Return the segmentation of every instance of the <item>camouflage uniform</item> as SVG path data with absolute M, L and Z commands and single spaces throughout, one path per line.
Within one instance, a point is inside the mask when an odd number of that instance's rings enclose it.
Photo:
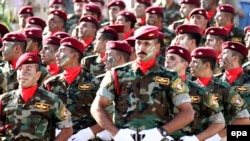
M 18 84 L 17 80 L 17 76 L 16 72 L 7 61 L 4 66 L 0 68 L 1 76 L 0 74 L 0 79 L 1 85 L 0 83 L 1 88 L 0 89 L 2 93 L 1 94 L 5 92 L 11 91 L 17 89 L 19 84 Z M 44 66 L 40 66 L 40 70 L 42 74 L 41 75 L 40 79 L 38 81 L 38 85 L 40 85 L 44 82 L 43 81 L 50 77 L 50 75 Z
M 7 127 L 4 133 L 7 141 L 17 140 L 25 141 L 29 140 L 38 141 L 50 141 L 55 139 L 55 129 L 56 127 L 60 129 L 70 127 L 72 126 L 71 114 L 65 107 L 61 100 L 55 95 L 43 89 L 38 88 L 34 96 L 26 103 L 23 100 L 21 94 L 19 90 L 14 90 L 5 94 L 1 100 L 2 104 L 1 122 L 2 126 Z
M 78 24 L 80 18 L 81 17 L 75 14 L 71 14 L 69 15 L 68 16 L 68 20 L 67 20 L 65 25 L 65 29 L 67 33 L 71 34 L 74 29 Z
M 65 79 L 63 74 L 59 74 L 50 78 L 49 79 L 45 81 L 45 87 L 50 91 L 58 95 L 58 96 L 63 102 L 66 106 L 66 107 L 72 114 L 72 118 L 74 133 L 76 133 L 80 130 L 91 126 L 96 124 L 95 120 L 93 118 L 90 113 L 90 107 L 94 98 L 95 98 L 95 94 L 98 86 L 99 86 L 99 83 L 91 74 L 87 73 L 83 68 L 77 77 L 72 83 L 72 84 L 68 85 Z
M 162 32 L 165 38 L 163 40 L 163 44 L 164 44 L 162 48 L 161 49 L 164 53 L 163 54 L 165 55 L 165 51 L 167 47 L 171 44 L 171 42 L 175 37 L 175 35 L 176 37 L 175 32 L 171 31 L 171 30 L 164 26 L 163 27 L 160 31 L 161 32 Z
M 83 55 L 83 57 L 85 57 L 90 56 L 96 54 L 94 52 L 94 48 L 93 41 L 86 49 Z
M 242 29 L 235 27 L 233 27 L 230 32 L 229 35 L 229 41 L 239 42 L 244 44 L 244 36 L 245 38 L 244 31 Z
M 234 91 L 240 94 L 240 96 L 245 100 L 247 104 L 247 108 L 250 113 L 250 88 L 249 90 L 250 86 L 250 76 L 246 75 L 248 74 L 241 73 L 240 75 L 233 83 L 230 87 L 232 92 L 234 92 Z M 225 72 L 224 74 L 219 75 L 218 74 L 217 79 L 220 79 L 222 82 L 227 83 L 230 85 L 226 78 Z
M 174 2 L 173 3 L 168 9 L 165 7 L 163 8 L 163 12 L 164 16 L 163 21 L 164 25 L 168 26 L 174 22 L 175 21 L 181 19 L 181 16 L 179 11 L 180 7 L 180 5 Z
M 100 57 L 97 55 L 90 55 L 92 56 L 88 56 L 82 59 L 81 65 L 86 69 L 86 71 L 97 76 L 98 75 L 105 73 L 105 66 L 102 62 Z
M 184 82 L 178 77 L 177 73 L 167 71 L 165 67 L 161 67 L 158 63 L 151 67 L 145 75 L 142 72 L 135 62 L 131 62 L 121 66 L 114 68 L 117 74 L 117 80 L 111 72 L 107 72 L 102 82 L 98 93 L 112 101 L 114 101 L 115 110 L 114 115 L 114 124 L 119 128 L 128 128 L 139 131 L 146 129 L 150 129 L 155 127 L 159 127 L 165 124 L 170 120 L 170 113 L 173 105 L 178 106 L 178 105 L 186 102 L 190 102 L 191 100 L 188 94 L 188 89 Z M 119 82 L 119 86 L 115 85 L 114 78 Z M 119 94 L 117 93 L 117 89 L 119 89 Z
M 170 25 L 169 24 L 168 29 L 172 30 L 174 32 L 176 28 L 180 25 L 184 24 L 185 23 L 185 19 L 182 19 L 175 21 Z

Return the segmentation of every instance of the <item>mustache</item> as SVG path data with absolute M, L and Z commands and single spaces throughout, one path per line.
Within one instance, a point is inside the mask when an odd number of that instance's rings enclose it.
M 143 52 L 139 52 L 136 54 L 142 54 L 147 55 L 147 53 Z

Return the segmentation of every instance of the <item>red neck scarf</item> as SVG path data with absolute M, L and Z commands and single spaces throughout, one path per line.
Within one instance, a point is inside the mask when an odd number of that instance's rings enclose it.
M 146 23 L 146 17 L 142 17 L 144 18 L 140 18 L 140 23 L 141 25 L 145 25 Z
M 100 53 L 101 62 L 104 63 L 105 61 L 105 59 L 104 58 L 106 54 L 104 53 Z
M 186 75 L 180 75 L 179 77 L 185 82 L 187 78 Z
M 226 78 L 229 82 L 231 84 L 234 82 L 243 71 L 243 68 L 233 68 L 235 69 L 227 70 L 225 71 L 226 77 Z
M 77 76 L 80 72 L 82 68 L 83 67 L 79 66 L 78 67 L 66 69 L 65 70 L 63 74 L 64 74 L 64 77 L 67 82 L 69 85 L 75 80 Z
M 17 60 L 11 60 L 10 63 L 11 66 L 14 70 L 16 67 Z
M 31 99 L 34 95 L 38 87 L 37 83 L 36 85 L 32 86 L 28 88 L 25 88 L 19 87 L 20 91 L 21 91 L 21 95 L 25 103 Z
M 39 54 L 39 50 L 35 50 L 33 51 L 31 52 L 38 55 Z
M 124 34 L 124 39 L 126 39 L 130 37 L 132 35 L 134 31 L 134 29 L 133 29 L 126 31 Z
M 162 25 L 158 25 L 160 26 L 157 26 L 159 31 L 161 31 L 162 27 Z
M 208 21 L 212 21 L 211 20 L 215 14 L 216 11 L 214 10 L 209 10 L 211 11 L 207 11 L 207 12 Z
M 209 82 L 211 81 L 212 77 L 204 77 L 200 78 L 197 78 L 196 83 L 197 81 L 197 84 L 204 86 L 208 86 Z
M 94 38 L 92 37 L 85 39 L 83 41 L 84 46 L 87 47 L 90 45 Z
M 155 58 L 152 59 L 148 61 L 144 62 L 142 62 L 136 61 L 137 64 L 140 68 L 144 74 L 150 69 L 148 68 L 150 68 L 155 64 L 156 60 Z
M 220 52 L 216 52 L 216 61 L 218 64 L 219 60 L 219 55 L 220 55 L 222 51 L 218 51 Z
M 47 65 L 47 70 L 53 75 L 57 75 L 59 73 L 60 69 L 61 68 L 57 67 L 57 64 L 51 64 Z
M 225 28 L 230 32 L 232 30 L 233 26 L 233 24 L 230 24 L 223 27 Z

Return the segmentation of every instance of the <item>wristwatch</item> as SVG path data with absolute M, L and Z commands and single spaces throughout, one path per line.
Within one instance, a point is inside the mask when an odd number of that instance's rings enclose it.
M 159 129 L 162 136 L 165 137 L 168 135 L 168 132 L 162 127 L 157 128 Z

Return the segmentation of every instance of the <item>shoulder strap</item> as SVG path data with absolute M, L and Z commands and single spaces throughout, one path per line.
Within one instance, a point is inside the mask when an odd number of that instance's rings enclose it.
M 116 95 L 120 96 L 118 95 L 120 95 L 120 91 L 118 77 L 117 72 L 114 68 L 113 70 L 112 73 L 113 71 L 114 83 L 115 85 Z

